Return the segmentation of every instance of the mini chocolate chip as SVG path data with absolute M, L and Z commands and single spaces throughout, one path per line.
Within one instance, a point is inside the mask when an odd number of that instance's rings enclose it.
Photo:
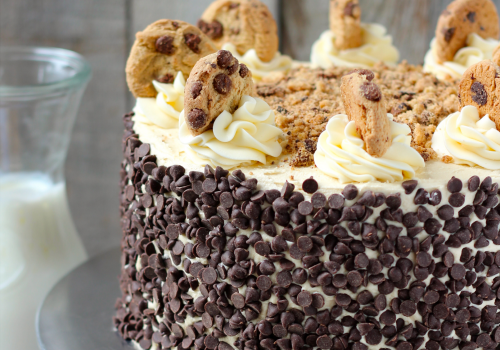
M 336 304 L 343 308 L 347 308 L 351 302 L 351 299 L 349 295 L 343 293 L 339 293 L 335 296 Z M 304 293 L 306 291 L 304 291 L 300 293 Z M 307 291 L 306 293 L 308 293 Z
M 203 87 L 203 84 L 199 81 L 195 81 L 191 86 L 191 95 L 193 99 L 196 99 L 200 94 Z
M 454 193 L 450 195 L 449 200 L 450 205 L 454 207 L 460 207 L 464 204 L 465 200 L 465 196 L 463 194 L 459 193 Z
M 378 85 L 372 82 L 364 82 L 360 87 L 360 89 L 364 97 L 370 101 L 374 101 L 375 102 L 380 101 L 382 97 L 382 93 Z
M 389 208 L 394 210 L 399 208 L 401 205 L 401 198 L 399 193 L 395 193 L 397 194 L 392 194 L 388 196 L 387 197 L 385 201 L 386 204 Z
M 332 340 L 329 336 L 325 334 L 317 338 L 316 343 L 317 346 L 321 349 L 328 349 L 332 348 L 333 344 Z
M 448 181 L 447 186 L 447 188 L 450 193 L 456 193 L 461 191 L 462 189 L 462 182 L 460 179 L 456 178 L 454 176 Z
M 449 220 L 453 218 L 454 214 L 454 208 L 449 205 L 446 204 L 442 206 L 437 210 L 438 217 L 442 220 Z
M 207 121 L 207 117 L 206 113 L 202 110 L 197 108 L 193 108 L 187 115 L 187 121 L 194 130 L 200 129 L 205 126 Z
M 458 280 L 460 280 L 465 277 L 466 271 L 465 267 L 463 265 L 459 264 L 455 264 L 451 267 L 450 271 L 450 275 L 453 279 Z
M 195 53 L 199 53 L 200 52 L 199 45 L 201 41 L 201 39 L 198 35 L 190 33 L 188 33 L 184 35 L 185 44 Z
M 232 65 L 233 61 L 233 56 L 230 51 L 224 50 L 219 50 L 217 53 L 217 65 L 221 68 L 227 68 Z
M 312 301 L 312 295 L 308 291 L 302 290 L 297 296 L 297 303 L 301 306 L 303 307 L 307 307 L 311 305 Z
M 213 86 L 216 91 L 220 94 L 226 95 L 224 94 L 228 94 L 232 87 L 232 83 L 231 78 L 227 75 L 223 73 L 219 73 L 214 79 L 213 82 Z
M 345 200 L 343 196 L 339 194 L 333 194 L 328 197 L 328 205 L 333 209 L 339 209 L 343 207 L 345 202 Z M 356 196 L 355 194 L 354 199 Z
M 356 198 L 358 194 L 358 190 L 356 186 L 351 184 L 349 184 L 343 189 L 342 194 L 347 200 L 352 200 Z
M 370 345 L 376 345 L 380 343 L 382 339 L 382 335 L 378 329 L 372 329 L 372 330 L 368 332 L 368 333 L 365 337 L 366 343 Z
M 471 90 L 472 94 L 471 99 L 475 102 L 480 106 L 482 106 L 486 104 L 488 99 L 488 96 L 483 84 L 478 81 L 475 81 L 471 86 Z
M 302 215 L 306 216 L 312 214 L 314 208 L 313 207 L 312 203 L 308 201 L 304 201 L 298 204 L 298 212 Z
M 363 282 L 363 278 L 359 272 L 357 271 L 350 271 L 347 275 L 347 280 L 350 285 L 354 287 L 359 287 Z
M 314 208 L 323 208 L 326 204 L 326 198 L 324 194 L 317 192 L 318 193 L 314 193 L 311 198 L 311 203 L 312 203 Z
M 438 190 L 433 190 L 430 194 L 428 199 L 428 203 L 434 206 L 439 205 L 442 199 L 442 195 L 440 191 Z
M 468 181 L 468 187 L 469 191 L 474 192 L 479 188 L 480 183 L 480 179 L 478 176 L 474 175 Z
M 299 250 L 305 253 L 310 251 L 313 247 L 313 243 L 310 237 L 306 236 L 301 236 L 297 241 L 297 243 Z
M 402 302 L 400 307 L 400 311 L 404 316 L 411 317 L 417 310 L 417 308 L 415 302 L 411 300 L 406 300 Z
M 266 291 L 270 289 L 272 285 L 272 283 L 271 279 L 267 276 L 259 276 L 256 281 L 256 284 L 259 289 L 263 291 Z
M 389 310 L 385 310 L 380 316 L 380 322 L 388 326 L 389 326 L 395 323 L 396 321 L 396 316 L 393 311 Z
M 162 54 L 171 55 L 175 52 L 175 48 L 173 45 L 174 38 L 169 36 L 162 36 L 157 39 L 155 43 L 155 47 L 156 51 L 162 53 Z
M 315 181 L 312 177 L 308 179 L 307 179 L 302 183 L 302 187 L 305 192 L 311 194 L 317 191 L 318 189 L 318 184 L 316 180 Z
M 411 194 L 415 189 L 418 184 L 418 181 L 416 180 L 407 180 L 402 183 L 402 186 L 405 191 L 405 194 Z

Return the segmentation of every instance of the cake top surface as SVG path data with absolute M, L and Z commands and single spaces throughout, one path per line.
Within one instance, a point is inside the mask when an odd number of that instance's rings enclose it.
M 276 125 L 284 131 L 287 139 L 285 150 L 290 156 L 289 161 L 291 166 L 308 166 L 313 164 L 313 157 L 319 135 L 325 130 L 326 125 L 331 117 L 345 112 L 340 92 L 341 77 L 353 70 L 348 67 L 336 67 L 324 69 L 301 65 L 282 75 L 270 76 L 257 85 L 257 94 L 262 98 L 276 111 Z M 428 73 L 424 73 L 421 67 L 402 62 L 396 68 L 390 68 L 383 64 L 377 64 L 372 70 L 375 76 L 373 80 L 380 88 L 387 102 L 386 107 L 388 113 L 392 113 L 395 121 L 409 125 L 412 132 L 412 146 L 427 160 L 436 159 L 437 155 L 431 148 L 432 136 L 438 124 L 450 114 L 459 110 L 459 104 L 456 82 L 442 81 Z

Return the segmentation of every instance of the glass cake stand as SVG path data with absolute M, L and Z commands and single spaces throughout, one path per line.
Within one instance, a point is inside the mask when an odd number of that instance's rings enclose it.
M 135 349 L 131 343 L 125 341 L 113 329 L 112 317 L 115 313 L 114 306 L 116 299 L 120 294 L 118 278 L 120 270 L 120 248 L 116 247 L 84 263 L 72 271 L 57 283 L 45 298 L 39 310 L 37 318 L 37 332 L 39 344 L 42 350 L 86 350 L 90 349 L 109 350 L 130 350 Z

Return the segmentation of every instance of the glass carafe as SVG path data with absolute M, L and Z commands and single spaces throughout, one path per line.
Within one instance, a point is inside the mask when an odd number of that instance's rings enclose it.
M 64 165 L 72 129 L 83 92 L 90 78 L 90 67 L 83 57 L 71 51 L 53 48 L 21 47 L 0 47 L 0 349 L 33 350 L 38 349 L 35 325 L 37 308 L 49 290 L 62 276 L 87 259 L 86 253 L 71 217 L 67 201 L 64 172 Z

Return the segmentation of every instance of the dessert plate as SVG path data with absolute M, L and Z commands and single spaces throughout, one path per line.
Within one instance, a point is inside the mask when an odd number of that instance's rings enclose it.
M 113 329 L 112 317 L 114 313 L 114 303 L 120 292 L 117 278 L 120 271 L 120 249 L 117 247 L 89 260 L 73 270 L 56 284 L 46 297 L 39 310 L 36 323 L 39 345 L 42 350 L 86 350 L 90 349 L 111 350 L 130 350 L 134 349 L 132 344 L 123 340 Z

